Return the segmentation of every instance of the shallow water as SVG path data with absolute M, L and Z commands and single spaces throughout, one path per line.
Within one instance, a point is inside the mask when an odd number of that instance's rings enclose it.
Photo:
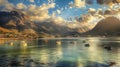
M 90 38 L 61 38 L 47 39 L 29 40 L 0 40 L 0 67 L 111 67 L 109 66 L 116 67 L 120 67 L 120 38 L 110 37 L 112 38 L 103 38 L 94 37 Z

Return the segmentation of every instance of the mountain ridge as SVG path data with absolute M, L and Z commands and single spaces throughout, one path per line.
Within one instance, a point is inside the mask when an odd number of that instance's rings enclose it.
M 8 36 L 9 37 L 11 37 L 7 35 L 12 34 L 14 38 L 14 34 L 16 37 L 16 35 L 21 38 L 23 37 L 24 38 L 35 38 L 33 37 L 37 38 L 52 37 L 74 37 L 89 36 L 89 35 L 92 36 L 120 36 L 120 20 L 115 17 L 108 17 L 98 22 L 94 28 L 86 32 L 82 33 L 81 34 L 80 30 L 84 30 L 88 27 L 80 28 L 82 27 L 78 28 L 75 28 L 73 29 L 63 25 L 55 24 L 55 23 L 51 21 L 52 22 L 35 22 L 29 21 L 29 16 L 28 16 L 23 13 L 19 11 L 13 11 L 9 12 L 0 12 L 0 34 L 4 34 Z
M 115 17 L 106 17 L 108 18 L 104 19 L 99 22 L 98 23 L 93 29 L 87 32 L 83 33 L 83 35 L 87 35 L 98 36 L 115 36 L 120 35 L 120 31 L 119 33 L 120 29 L 120 20 Z

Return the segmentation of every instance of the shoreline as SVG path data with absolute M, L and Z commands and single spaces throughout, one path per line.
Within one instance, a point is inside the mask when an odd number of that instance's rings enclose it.
M 0 38 L 0 40 L 5 40 L 3 39 L 10 40 L 29 40 L 42 39 L 74 39 L 87 38 L 120 38 L 120 37 L 114 37 L 116 36 L 112 37 L 59 37 L 53 38 L 55 37 L 50 37 L 38 38 Z
M 32 40 L 37 39 L 39 38 L 0 38 L 0 40 Z

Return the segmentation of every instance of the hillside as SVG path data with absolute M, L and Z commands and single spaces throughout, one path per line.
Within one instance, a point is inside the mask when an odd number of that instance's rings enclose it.
M 102 35 L 103 36 L 115 36 L 120 35 L 120 20 L 114 17 L 109 17 L 105 19 L 104 19 L 99 22 L 98 23 L 93 29 L 85 33 L 83 33 L 83 35 L 87 35 L 98 36 Z
M 97 3 L 102 4 L 110 4 L 108 5 L 115 3 L 120 3 L 120 0 L 97 0 Z
M 2 35 L 3 33 L 6 34 L 10 34 L 15 35 L 16 33 L 19 37 L 20 34 L 20 36 L 24 34 L 26 36 L 31 35 L 29 34 L 36 35 L 37 35 L 37 33 L 34 29 L 36 28 L 35 24 L 29 21 L 29 16 L 24 14 L 24 13 L 21 12 L 17 10 L 13 10 L 15 11 L 6 12 L 4 11 L 0 12 L 0 30 Z
M 91 27 L 90 29 L 89 26 L 80 27 L 76 28 L 70 28 L 66 26 L 57 24 L 51 21 L 52 22 L 32 22 L 28 20 L 30 20 L 28 15 L 26 15 L 23 13 L 19 11 L 13 11 L 9 12 L 0 12 L 0 34 L 4 34 L 5 37 L 10 37 L 14 38 L 12 37 L 27 38 L 34 38 L 38 37 L 42 38 L 47 37 L 73 37 L 88 36 L 88 35 L 93 36 L 119 36 L 120 34 L 120 20 L 115 17 L 108 17 L 98 22 L 98 23 L 91 31 Z M 88 30 L 90 30 L 84 33 L 82 32 L 85 31 Z

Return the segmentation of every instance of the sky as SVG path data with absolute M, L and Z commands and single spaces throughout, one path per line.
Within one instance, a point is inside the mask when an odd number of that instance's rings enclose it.
M 88 13 L 87 9 L 88 10 L 90 8 L 99 9 L 99 8 L 106 9 L 104 5 L 104 8 L 103 7 L 103 6 L 96 3 L 96 0 L 91 0 L 92 4 L 88 4 L 84 3 L 86 4 L 81 4 L 80 7 L 74 7 L 76 6 L 75 3 L 76 5 L 75 0 L 9 0 L 7 1 L 15 5 L 16 5 L 20 3 L 25 4 L 23 5 L 28 6 L 32 4 L 33 5 L 40 6 L 44 4 L 46 4 L 55 3 L 55 4 L 54 8 L 49 8 L 48 11 L 49 15 L 51 15 L 56 12 L 56 16 L 59 16 L 65 19 L 66 20 L 70 20 L 70 18 L 74 18 L 73 19 L 77 17 L 79 17 L 84 14 Z M 73 6 L 70 6 L 71 5 Z
M 47 20 L 48 22 L 48 20 L 52 21 L 59 22 L 59 23 L 65 21 L 70 22 L 68 21 L 72 22 L 76 22 L 76 18 L 79 18 L 86 14 L 90 14 L 91 11 L 96 12 L 99 10 L 102 10 L 103 11 L 108 9 L 110 7 L 107 5 L 101 5 L 97 3 L 97 0 L 0 0 L 0 10 L 5 11 L 5 10 L 8 11 L 16 9 L 22 10 L 21 11 L 30 16 L 31 21 L 38 21 L 43 22 Z M 89 1 L 92 3 L 90 4 L 85 1 Z M 51 20 L 52 19 L 54 20 Z

